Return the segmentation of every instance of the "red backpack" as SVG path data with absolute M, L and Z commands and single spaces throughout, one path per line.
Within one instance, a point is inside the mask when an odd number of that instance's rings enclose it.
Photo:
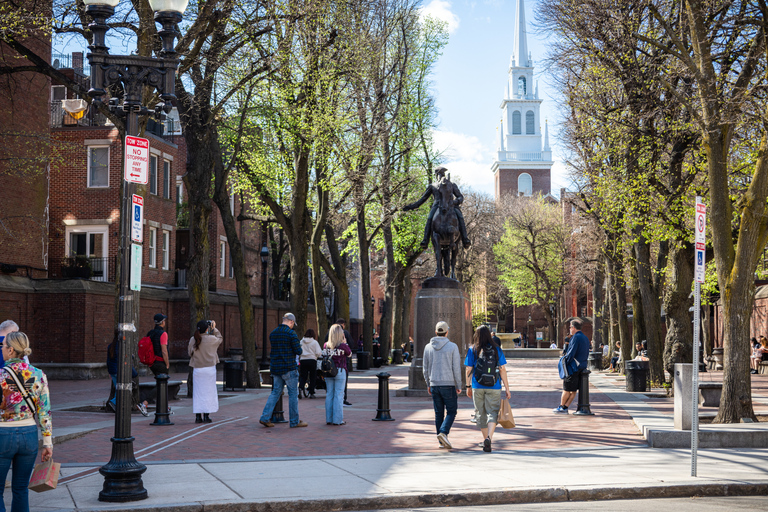
M 150 367 L 156 360 L 152 340 L 149 336 L 145 336 L 139 340 L 138 345 L 138 355 L 140 362 Z

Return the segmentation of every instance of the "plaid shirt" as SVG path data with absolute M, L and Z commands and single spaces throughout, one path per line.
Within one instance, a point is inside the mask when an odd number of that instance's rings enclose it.
M 270 343 L 271 347 L 270 356 L 270 372 L 279 375 L 283 375 L 289 372 L 297 369 L 296 356 L 302 355 L 302 349 L 296 333 L 285 324 L 282 324 L 270 333 Z

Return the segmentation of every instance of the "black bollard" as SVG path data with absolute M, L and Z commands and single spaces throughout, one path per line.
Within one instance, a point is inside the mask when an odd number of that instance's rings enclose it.
M 395 421 L 390 415 L 389 400 L 389 390 L 388 381 L 391 374 L 384 372 L 377 374 L 379 380 L 378 391 L 378 402 L 377 415 L 372 421 Z
M 284 423 L 288 422 L 284 418 L 283 398 L 284 394 L 285 393 L 281 392 L 279 398 L 274 407 L 270 422 L 275 423 Z
M 589 400 L 589 377 L 590 371 L 587 369 L 581 372 L 580 383 L 578 397 L 578 407 L 574 415 L 595 415 L 591 412 Z
M 155 377 L 156 381 L 156 402 L 155 421 L 149 425 L 158 426 L 174 425 L 174 423 L 170 421 L 170 415 L 168 411 L 168 385 L 169 375 L 165 374 L 159 374 Z

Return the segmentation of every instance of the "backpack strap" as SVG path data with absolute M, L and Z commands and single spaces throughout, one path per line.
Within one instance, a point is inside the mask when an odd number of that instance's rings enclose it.
M 34 417 L 38 416 L 37 415 L 36 407 L 34 401 L 27 391 L 25 387 L 21 382 L 18 376 L 14 370 L 10 367 L 4 367 L 3 369 L 11 376 L 18 388 L 28 406 L 32 412 Z

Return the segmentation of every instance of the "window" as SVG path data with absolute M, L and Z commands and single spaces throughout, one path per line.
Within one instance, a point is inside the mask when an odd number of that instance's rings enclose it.
M 51 91 L 52 97 L 51 95 L 52 101 L 61 101 L 66 99 L 66 86 L 52 86 Z
M 170 233 L 164 230 L 162 233 L 162 267 L 165 271 L 169 269 L 169 261 Z
M 163 197 L 167 199 L 171 199 L 171 189 L 170 191 L 171 183 L 170 179 L 171 171 L 171 162 L 167 160 L 163 160 Z
M 229 259 L 229 277 L 230 279 L 234 278 L 234 271 L 232 263 L 232 254 L 230 250 Z
M 157 237 L 157 229 L 154 227 L 149 227 L 149 253 L 148 266 L 151 268 L 156 268 L 156 259 Z
M 529 110 L 526 114 L 526 134 L 535 134 L 535 129 L 534 125 L 535 119 L 534 112 Z
M 225 277 L 226 255 L 226 242 L 221 241 L 220 244 L 220 271 L 219 273 L 220 277 Z
M 521 116 L 520 112 L 516 111 L 512 113 L 512 133 L 515 134 L 521 134 Z
M 158 192 L 157 187 L 157 156 L 151 154 L 150 158 L 149 181 L 149 190 L 150 194 L 157 195 Z
M 519 77 L 518 82 L 518 96 L 524 97 L 526 94 L 527 89 L 526 85 L 526 81 L 525 77 Z
M 107 245 L 108 237 L 108 226 L 90 226 L 78 226 L 68 227 L 66 231 L 66 253 L 69 258 L 74 258 L 75 262 L 68 262 L 70 265 L 74 263 L 76 267 L 80 260 L 87 260 L 89 266 L 91 270 L 90 278 L 99 281 L 107 281 L 108 275 L 108 249 Z
M 231 213 L 234 215 L 235 203 L 235 198 L 234 187 L 231 187 L 230 190 L 229 200 Z
M 178 182 L 176 185 L 176 191 L 177 199 L 176 201 L 179 206 L 183 203 L 183 183 Z
M 518 178 L 518 193 L 527 196 L 532 196 L 532 179 L 530 175 L 526 173 L 521 173 Z
M 109 147 L 94 147 L 92 146 L 88 148 L 88 187 L 92 188 L 109 187 Z

